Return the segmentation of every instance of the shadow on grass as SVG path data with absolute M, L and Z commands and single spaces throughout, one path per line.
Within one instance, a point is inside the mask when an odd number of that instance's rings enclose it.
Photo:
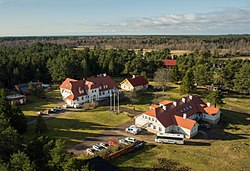
M 243 131 L 241 131 L 242 127 L 247 127 L 249 124 L 250 115 L 245 113 L 223 109 L 221 109 L 221 113 L 222 112 L 220 121 L 215 125 L 213 125 L 211 129 L 207 130 L 208 129 L 200 129 L 198 133 L 193 139 L 199 139 L 218 140 L 232 140 L 243 139 L 247 139 L 246 136 L 250 136 L 250 135 Z
M 125 155 L 119 157 L 112 160 L 112 164 L 117 165 L 119 165 L 137 156 L 138 155 L 142 154 L 146 152 L 151 149 L 156 147 L 156 145 L 152 144 L 148 144 L 144 146 L 144 148 L 134 151 L 130 152 Z M 142 161 L 137 161 L 140 162 L 144 162 Z
M 92 122 L 81 121 L 77 119 L 72 119 L 56 118 L 52 118 L 48 120 L 46 120 L 46 124 L 48 129 L 48 131 L 42 135 L 48 136 L 52 138 L 58 138 L 63 139 L 65 140 L 67 145 L 75 145 L 84 140 L 85 138 L 90 137 L 99 137 L 106 136 L 108 135 L 105 135 L 99 134 L 100 132 L 111 129 L 110 128 L 110 127 L 106 125 Z M 35 124 L 30 124 L 32 125 L 29 125 L 27 133 L 24 136 L 27 141 L 31 140 L 33 138 L 37 135 L 35 132 Z M 110 134 L 109 136 L 116 136 L 114 135 Z

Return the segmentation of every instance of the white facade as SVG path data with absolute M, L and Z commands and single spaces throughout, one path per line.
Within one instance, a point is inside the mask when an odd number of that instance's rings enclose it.
M 221 111 L 219 110 L 216 115 L 211 115 L 204 113 L 202 115 L 202 120 L 206 121 L 212 124 L 217 124 L 218 120 L 219 122 Z
M 61 88 L 60 87 L 60 91 L 63 99 L 69 106 L 74 106 L 76 104 L 82 104 L 88 102 L 99 101 L 100 99 L 110 97 L 110 94 L 112 94 L 113 90 L 114 89 L 110 90 L 100 91 L 100 89 L 98 88 L 92 89 L 88 91 L 87 90 L 87 95 L 78 96 L 76 100 L 67 99 L 68 96 L 73 95 L 72 91 L 67 89 Z
M 186 138 L 190 138 L 196 135 L 198 131 L 198 123 L 195 123 L 194 128 L 193 126 L 192 130 L 175 125 L 171 125 L 167 127 L 164 127 L 158 119 L 154 117 L 143 114 L 137 117 L 136 117 L 135 121 L 135 125 L 142 127 L 146 129 L 151 132 L 156 133 L 168 133 L 175 132 L 185 134 Z

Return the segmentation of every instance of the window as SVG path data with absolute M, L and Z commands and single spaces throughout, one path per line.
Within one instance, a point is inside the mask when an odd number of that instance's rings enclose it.
M 159 127 L 159 131 L 162 131 L 162 129 L 163 128 Z
M 177 125 L 177 130 L 180 131 L 180 129 Z
M 153 125 L 153 129 L 156 129 L 156 127 L 157 126 Z
M 183 110 L 180 110 L 181 113 L 183 113 Z
M 152 118 L 152 121 L 154 121 L 154 118 Z
M 149 119 L 150 120 L 151 120 L 150 116 Z
M 142 115 L 142 118 L 144 118 L 144 115 Z
M 192 109 L 192 106 L 189 106 L 190 109 Z
M 99 95 L 101 96 L 102 95 L 100 91 Z
M 82 100 L 84 100 L 84 96 L 83 95 Z
M 147 116 L 145 116 L 145 119 L 147 119 Z

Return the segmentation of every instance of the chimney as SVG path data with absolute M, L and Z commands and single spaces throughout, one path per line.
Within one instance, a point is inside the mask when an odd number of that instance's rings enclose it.
M 167 107 L 163 105 L 162 107 L 165 112 L 167 109 Z
M 207 106 L 210 107 L 211 103 L 209 102 L 207 102 Z
M 186 113 L 183 113 L 183 119 L 186 119 L 187 115 Z
M 185 103 L 186 101 L 185 97 L 182 97 L 182 102 Z
M 176 106 L 177 106 L 177 102 L 175 101 L 173 101 L 173 105 Z
M 189 95 L 189 99 L 192 100 L 193 96 L 192 98 L 192 95 Z
M 132 74 L 132 78 L 135 78 L 137 76 L 133 75 Z
M 103 75 L 104 77 L 107 76 L 105 72 Z

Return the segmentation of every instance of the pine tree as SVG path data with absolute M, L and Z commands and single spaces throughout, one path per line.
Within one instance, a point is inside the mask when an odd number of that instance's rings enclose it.
M 189 93 L 193 90 L 194 86 L 194 82 L 193 80 L 194 78 L 193 73 L 191 69 L 189 69 L 186 73 L 182 80 L 181 91 L 183 93 Z
M 217 91 L 213 91 L 209 93 L 207 97 L 207 98 L 211 103 L 215 105 L 216 108 L 216 105 L 222 105 L 223 103 L 223 94 L 221 92 Z
M 11 156 L 9 167 L 9 170 L 12 171 L 33 171 L 34 169 L 34 165 L 29 159 L 25 153 L 23 152 L 18 151 L 18 153 L 15 153 L 12 155 Z

